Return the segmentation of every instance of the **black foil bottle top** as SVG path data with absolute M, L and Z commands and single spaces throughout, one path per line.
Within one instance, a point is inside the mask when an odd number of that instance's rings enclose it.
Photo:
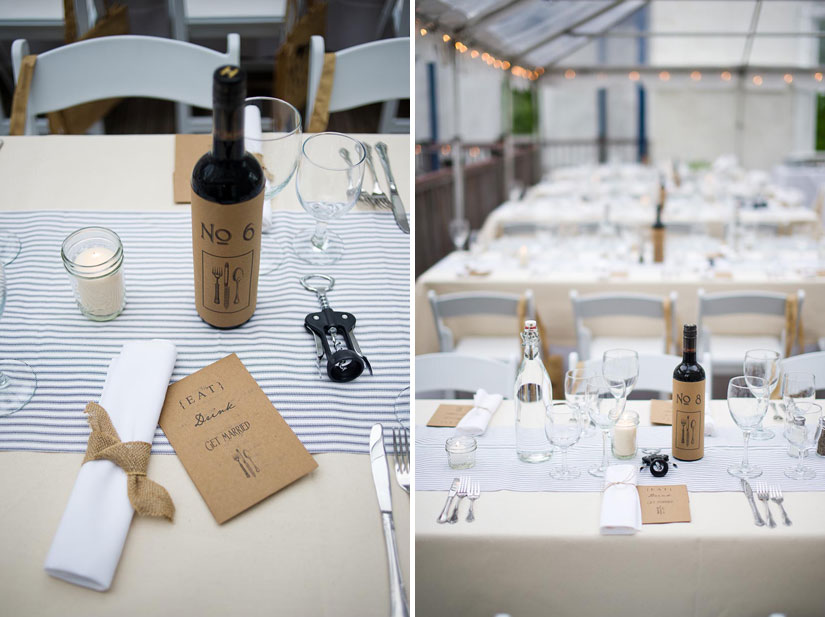
M 684 344 L 683 346 L 685 351 L 695 351 L 696 345 L 695 346 L 697 335 L 697 328 L 696 324 L 685 324 L 683 328 L 683 334 Z
M 228 108 L 233 108 L 242 106 L 246 97 L 246 71 L 240 67 L 231 65 L 224 65 L 217 68 L 213 75 L 213 104 L 215 107 Z

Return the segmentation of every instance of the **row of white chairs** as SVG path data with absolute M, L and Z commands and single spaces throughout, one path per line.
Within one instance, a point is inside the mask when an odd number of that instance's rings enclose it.
M 582 296 L 573 289 L 570 294 L 574 319 L 577 357 L 584 361 L 601 357 L 605 350 L 615 348 L 631 348 L 642 354 L 667 354 L 666 338 L 675 346 L 680 340 L 681 324 L 676 322 L 678 294 L 672 291 L 666 299 L 655 295 L 629 293 L 619 294 L 611 293 Z M 728 375 L 740 371 L 742 359 L 748 349 L 772 349 L 785 356 L 786 337 L 792 337 L 792 353 L 805 351 L 796 349 L 797 331 L 758 335 L 712 333 L 706 322 L 707 318 L 729 315 L 756 315 L 784 317 L 788 298 L 784 293 L 755 291 L 706 293 L 703 289 L 698 289 L 699 350 L 710 355 L 719 374 Z M 525 301 L 527 318 L 535 318 L 535 302 L 532 290 L 527 289 L 523 297 L 516 294 L 481 292 L 466 292 L 437 295 L 432 289 L 428 294 L 441 352 L 452 352 L 506 361 L 513 354 L 520 355 L 518 336 L 469 335 L 457 340 L 445 320 L 482 314 L 515 317 L 520 302 Z M 670 331 L 651 336 L 623 336 L 618 332 L 594 337 L 585 322 L 590 319 L 631 316 L 665 320 L 666 300 L 670 307 Z M 796 324 L 800 323 L 805 294 L 803 290 L 798 290 Z
M 37 115 L 100 99 L 123 97 L 145 97 L 167 100 L 207 109 L 212 108 L 212 72 L 223 64 L 240 65 L 240 37 L 236 34 L 228 34 L 225 54 L 187 42 L 157 37 L 130 35 L 102 37 L 71 43 L 38 55 L 30 89 L 26 117 L 25 134 L 35 134 Z M 374 103 L 409 98 L 410 38 L 393 38 L 368 43 L 337 52 L 329 109 L 330 113 Z M 323 37 L 313 36 L 310 45 L 307 109 L 304 114 L 305 129 L 309 127 L 323 67 L 325 51 Z M 17 38 L 12 45 L 12 60 L 15 83 L 17 83 L 23 58 L 30 53 L 28 41 Z M 407 132 L 410 126 L 382 117 L 382 131 Z M 188 133 L 190 114 L 178 118 L 178 131 Z
M 508 399 L 512 398 L 518 362 L 517 355 L 505 361 L 453 353 L 434 353 L 416 356 L 415 369 L 415 389 L 417 398 L 442 398 L 444 393 L 465 392 L 473 393 L 482 388 L 491 393 L 498 394 Z M 639 354 L 639 374 L 635 390 L 658 393 L 663 396 L 672 393 L 672 371 L 682 359 L 678 356 L 659 354 Z M 808 372 L 814 374 L 816 387 L 821 390 L 825 388 L 825 351 L 818 351 L 782 359 L 782 372 Z M 711 397 L 710 387 L 713 373 L 713 364 L 709 354 L 704 354 L 700 361 L 706 372 L 707 396 Z M 585 361 L 583 366 L 597 371 L 600 359 Z M 578 356 L 574 351 L 570 358 L 570 367 L 578 365 Z M 565 395 L 561 393 L 554 393 L 554 398 L 561 399 Z

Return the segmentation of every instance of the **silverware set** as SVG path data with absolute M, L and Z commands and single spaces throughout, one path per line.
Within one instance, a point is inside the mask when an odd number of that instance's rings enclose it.
M 461 502 L 465 497 L 470 501 L 470 505 L 466 518 L 466 522 L 472 522 L 475 520 L 474 507 L 475 501 L 479 499 L 481 495 L 480 482 L 472 480 L 470 476 L 462 476 L 454 479 L 450 487 L 445 505 L 436 521 L 442 524 L 447 523 L 454 524 L 458 522 L 460 515 L 460 510 Z
M 772 514 L 769 503 L 772 501 L 779 506 L 782 514 L 783 522 L 784 526 L 790 526 L 792 523 L 786 512 L 783 504 L 785 500 L 780 486 L 774 485 L 769 486 L 762 482 L 757 483 L 755 492 L 747 480 L 743 479 L 741 481 L 743 491 L 747 498 L 754 517 L 754 524 L 757 526 L 765 526 L 766 523 L 758 509 L 756 503 L 754 496 L 763 502 L 767 519 L 767 526 L 773 528 L 777 526 Z
M 366 151 L 366 162 L 373 179 L 373 187 L 371 191 L 362 188 L 359 198 L 360 201 L 375 208 L 379 208 L 391 210 L 398 226 L 403 232 L 410 234 L 410 229 L 403 203 L 397 189 L 392 172 L 385 142 L 378 142 L 375 147 L 389 186 L 389 196 L 383 191 L 375 169 L 372 148 L 369 144 L 364 143 Z M 346 150 L 342 150 L 340 155 L 351 165 L 350 157 Z

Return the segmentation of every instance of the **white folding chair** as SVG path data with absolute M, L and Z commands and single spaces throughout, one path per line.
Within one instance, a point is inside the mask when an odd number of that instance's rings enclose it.
M 452 330 L 446 326 L 444 319 L 476 315 L 499 315 L 517 317 L 521 296 L 514 294 L 483 292 L 469 292 L 438 295 L 431 289 L 428 294 L 439 339 L 440 352 L 454 352 L 476 357 L 506 360 L 514 355 L 521 356 L 521 343 L 515 331 L 512 336 L 466 336 L 456 341 Z M 528 289 L 525 293 L 525 319 L 535 319 L 535 310 L 533 292 Z
M 335 72 L 329 105 L 329 113 L 355 108 L 376 102 L 383 102 L 379 133 L 409 133 L 409 119 L 394 119 L 398 99 L 410 98 L 410 75 L 409 71 L 410 53 L 410 37 L 401 37 L 370 42 L 336 52 Z M 310 45 L 307 103 L 304 128 L 308 130 L 314 107 L 324 62 L 325 46 L 323 37 L 312 35 Z
M 131 35 L 101 37 L 72 43 L 38 55 L 28 100 L 25 134 L 33 134 L 36 115 L 100 99 L 120 97 L 145 97 L 174 101 L 207 109 L 212 108 L 212 75 L 215 69 L 223 64 L 240 64 L 240 37 L 230 33 L 227 37 L 227 53 L 222 53 L 189 43 L 166 38 Z M 12 46 L 12 60 L 15 83 L 18 79 L 22 59 L 30 53 L 26 39 L 17 39 Z M 189 126 L 178 126 L 179 131 L 186 132 Z
M 707 293 L 701 287 L 697 292 L 699 301 L 697 323 L 699 337 L 698 348 L 710 353 L 718 373 L 723 375 L 740 374 L 745 354 L 749 349 L 771 349 L 785 356 L 786 339 L 790 335 L 792 343 L 791 354 L 794 354 L 797 331 L 789 332 L 782 331 L 778 336 L 769 334 L 751 335 L 746 334 L 738 335 L 713 334 L 704 323 L 705 318 L 728 315 L 760 315 L 780 317 L 785 316 L 787 295 L 783 293 L 754 291 Z M 805 294 L 803 290 L 797 290 L 797 325 L 801 315 Z
M 683 361 L 681 356 L 662 354 L 647 354 L 639 353 L 639 375 L 633 391 L 657 392 L 663 395 L 672 394 L 672 383 L 674 369 Z M 710 400 L 712 391 L 713 375 L 713 367 L 710 355 L 706 353 L 698 356 L 698 361 L 705 371 L 706 385 L 706 397 Z M 583 367 L 595 371 L 601 371 L 602 356 L 582 362 Z M 569 369 L 578 368 L 579 360 L 578 353 L 574 351 L 569 354 Z
M 500 225 L 499 235 L 504 236 L 532 236 L 545 231 L 549 231 L 553 228 L 551 226 L 532 222 L 505 222 Z
M 664 319 L 665 313 L 665 302 L 662 297 L 643 294 L 597 294 L 581 297 L 576 290 L 570 290 L 576 332 L 578 356 L 585 360 L 600 358 L 606 349 L 623 348 L 633 349 L 639 353 L 657 354 L 666 352 L 666 337 L 669 336 L 673 346 L 677 340 L 676 311 L 677 293 L 672 291 L 669 295 L 671 316 L 670 334 L 663 330 L 660 336 L 601 336 L 593 337 L 591 331 L 584 324 L 584 319 L 620 316 L 629 316 Z
M 783 373 L 794 372 L 807 372 L 814 374 L 814 382 L 817 390 L 821 390 L 825 389 L 825 351 L 817 351 L 793 356 L 782 360 L 782 369 Z
M 518 359 L 515 355 L 506 361 L 500 361 L 454 353 L 435 353 L 415 356 L 415 386 L 417 398 L 427 398 L 421 394 L 436 395 L 435 398 L 442 398 L 441 392 L 466 392 L 475 393 L 480 387 L 493 394 L 499 394 L 505 398 L 512 398 Z

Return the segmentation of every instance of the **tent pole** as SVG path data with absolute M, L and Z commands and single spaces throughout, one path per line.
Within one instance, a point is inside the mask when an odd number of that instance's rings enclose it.
M 505 88 L 505 107 L 503 133 L 504 175 L 504 187 L 503 196 L 504 200 L 508 200 L 515 183 L 514 147 L 512 131 L 513 125 L 513 117 L 514 105 L 512 87 L 510 79 L 511 75 L 509 71 L 504 73 L 503 84 Z
M 460 87 L 458 60 L 458 51 L 453 49 L 452 54 L 453 100 L 453 126 L 454 134 L 452 146 L 453 197 L 453 220 L 460 220 L 465 218 L 463 157 L 460 133 Z

